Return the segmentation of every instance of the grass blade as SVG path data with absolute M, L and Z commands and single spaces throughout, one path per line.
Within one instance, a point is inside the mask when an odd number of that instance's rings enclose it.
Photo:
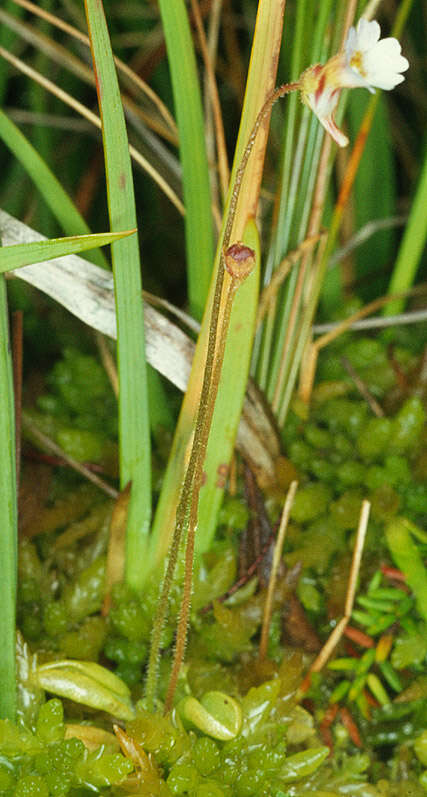
M 120 477 L 122 490 L 131 480 L 132 487 L 127 530 L 126 581 L 137 590 L 141 585 L 141 564 L 144 558 L 151 516 L 151 463 L 149 415 L 145 352 L 143 306 L 138 241 L 135 235 L 112 245 L 112 254 L 118 333 L 119 417 Z M 102 123 L 109 212 L 111 229 L 115 231 L 126 226 L 130 228 L 136 227 L 136 215 L 133 183 L 127 136 L 118 83 L 102 3 L 97 0 L 85 0 L 85 5 Z
M 387 98 L 380 94 L 374 120 L 355 179 L 353 190 L 355 229 L 360 229 L 371 220 L 392 217 L 396 212 L 396 183 L 394 170 L 392 145 L 390 131 L 390 122 L 387 111 Z M 358 248 L 355 256 L 356 266 L 355 280 L 363 287 L 367 284 L 371 290 L 373 284 L 377 295 L 385 293 L 387 285 L 381 272 L 392 258 L 395 251 L 395 234 L 392 228 L 376 234 L 372 240 Z M 366 92 L 349 92 L 347 110 L 351 139 L 355 140 L 370 98 Z M 382 190 L 377 189 L 380 174 Z
M 201 319 L 208 293 L 213 261 L 213 235 L 208 166 L 206 152 L 202 108 L 196 62 L 186 8 L 183 0 L 160 0 L 159 4 L 166 42 L 174 97 L 180 144 L 180 158 L 182 166 L 184 199 L 186 210 L 185 216 L 188 289 L 191 312 L 197 319 Z
M 17 509 L 14 408 L 12 370 L 9 341 L 8 319 L 5 277 L 0 275 L 0 391 L 2 398 L 0 417 L 0 439 L 2 443 L 0 447 L 0 524 L 1 529 L 0 542 L 0 717 L 15 720 L 16 701 L 15 682 L 15 613 L 17 565 L 16 547 L 17 543 Z
M 112 243 L 133 234 L 135 230 L 122 232 L 93 234 L 38 241 L 37 242 L 7 246 L 0 249 L 0 273 L 2 273 L 51 259 L 76 253 Z
M 427 237 L 427 151 L 426 153 L 422 171 L 413 203 L 405 233 L 400 247 L 388 291 L 391 294 L 406 291 L 412 286 Z M 384 310 L 384 315 L 394 315 L 402 312 L 404 305 L 404 300 L 400 299 L 389 303 Z

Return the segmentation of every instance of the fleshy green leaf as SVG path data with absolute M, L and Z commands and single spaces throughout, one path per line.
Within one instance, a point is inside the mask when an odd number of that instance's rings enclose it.
M 94 662 L 87 662 L 67 660 L 61 660 L 38 666 L 30 676 L 32 681 L 47 691 L 77 702 L 109 713 L 119 718 L 128 720 L 134 718 L 134 712 L 130 698 L 130 691 L 124 682 L 110 671 Z

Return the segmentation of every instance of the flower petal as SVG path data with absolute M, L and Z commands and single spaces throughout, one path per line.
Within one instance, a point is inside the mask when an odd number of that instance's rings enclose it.
M 338 128 L 335 122 L 331 116 L 327 117 L 317 117 L 322 125 L 340 147 L 345 147 L 348 145 L 349 141 L 348 137 Z
M 349 61 L 357 48 L 357 42 L 358 42 L 356 30 L 354 27 L 350 27 L 347 36 L 345 43 L 344 48 L 346 55 L 346 60 Z
M 378 42 L 372 50 L 364 55 L 364 68 L 366 72 L 366 80 L 370 85 L 389 90 L 393 88 L 405 79 L 400 73 L 408 69 L 409 63 L 406 58 L 401 55 L 401 47 L 398 41 L 392 37 Z
M 362 17 L 360 17 L 356 30 L 358 43 L 357 48 L 358 50 L 365 51 L 370 50 L 380 38 L 381 32 L 380 24 L 376 21 L 369 21 Z
M 337 106 L 341 89 L 341 82 L 342 72 L 345 66 L 342 56 L 338 55 L 328 61 L 324 66 L 316 65 L 305 71 L 300 79 L 301 99 L 315 114 L 322 125 L 341 148 L 348 145 L 348 139 L 336 125 L 333 117 Z
M 357 69 L 353 68 L 349 65 L 346 65 L 343 69 L 341 75 L 341 84 L 342 88 L 358 88 L 360 87 L 368 89 L 372 93 L 376 93 L 372 87 L 365 77 L 363 77 Z

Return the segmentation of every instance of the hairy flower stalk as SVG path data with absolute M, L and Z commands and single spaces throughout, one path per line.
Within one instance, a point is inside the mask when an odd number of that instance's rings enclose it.
M 199 496 L 203 475 L 203 466 L 219 383 L 233 298 L 238 287 L 254 267 L 253 252 L 240 242 L 229 246 L 243 178 L 252 149 L 260 128 L 277 100 L 294 90 L 300 90 L 302 101 L 311 108 L 325 128 L 340 146 L 346 146 L 349 140 L 337 127 L 333 118 L 342 88 L 364 87 L 374 93 L 374 87 L 390 90 L 404 80 L 402 74 L 409 66 L 407 59 L 402 56 L 399 42 L 393 37 L 380 41 L 380 25 L 376 22 L 370 22 L 361 18 L 356 28 L 350 29 L 342 52 L 334 56 L 324 65 L 317 64 L 308 68 L 297 82 L 282 85 L 272 91 L 258 113 L 236 174 L 222 242 L 221 264 L 218 272 L 211 314 L 207 356 L 193 443 L 177 509 L 173 536 L 155 618 L 149 658 L 146 686 L 146 700 L 149 710 L 154 708 L 156 691 L 157 669 L 160 653 L 162 632 L 168 609 L 168 598 L 172 585 L 182 540 L 186 538 L 185 569 L 183 597 L 178 625 L 174 660 L 165 703 L 165 711 L 171 709 L 185 650 L 191 604 L 192 575 L 194 554 L 194 541 L 197 525 Z M 223 286 L 225 271 L 232 277 L 223 296 Z
M 401 73 L 408 69 L 409 64 L 406 58 L 401 55 L 401 47 L 396 38 L 380 39 L 381 30 L 378 22 L 361 18 L 356 27 L 351 27 L 347 36 L 343 51 L 329 59 L 325 65 L 318 64 L 308 68 L 300 78 L 301 99 L 317 116 L 320 122 L 340 147 L 344 147 L 349 143 L 348 139 L 335 123 L 334 115 L 342 89 L 363 87 L 374 93 L 376 88 L 391 90 L 405 79 Z
M 237 242 L 221 254 L 222 265 L 231 278 L 226 284 L 222 304 L 223 313 L 215 335 L 217 339 L 213 359 L 213 370 L 205 407 L 200 406 L 194 435 L 197 442 L 196 456 L 190 501 L 185 556 L 185 570 L 182 600 L 176 638 L 174 659 L 165 702 L 165 713 L 171 710 L 180 670 L 184 657 L 187 638 L 191 604 L 192 580 L 194 561 L 194 548 L 198 514 L 198 506 L 200 491 L 203 481 L 203 467 L 221 374 L 234 296 L 239 287 L 251 273 L 255 266 L 255 252 L 242 242 Z
M 157 672 L 160 655 L 162 633 L 168 610 L 168 600 L 178 559 L 181 542 L 190 529 L 190 540 L 187 544 L 185 568 L 186 572 L 183 601 L 181 609 L 175 654 L 165 708 L 170 709 L 184 653 L 191 600 L 191 582 L 194 542 L 192 528 L 196 529 L 199 490 L 201 485 L 200 481 L 222 364 L 225 341 L 232 301 L 236 289 L 247 275 L 243 276 L 245 269 L 253 267 L 251 251 L 242 243 L 229 245 L 243 178 L 254 143 L 259 130 L 275 102 L 286 94 L 299 88 L 299 83 L 283 84 L 270 93 L 257 116 L 236 173 L 222 243 L 221 262 L 218 270 L 212 307 L 208 339 L 208 346 L 199 407 L 191 452 L 178 504 L 173 535 L 155 617 L 149 655 L 145 693 L 147 708 L 153 711 L 156 699 Z M 224 278 L 226 271 L 231 277 L 226 298 L 222 299 Z M 221 319 L 221 307 L 225 309 Z

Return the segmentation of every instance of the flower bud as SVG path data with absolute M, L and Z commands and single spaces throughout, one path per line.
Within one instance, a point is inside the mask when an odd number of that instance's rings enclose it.
M 225 267 L 233 279 L 242 282 L 250 275 L 255 265 L 255 251 L 240 241 L 231 245 L 224 253 L 225 263 Z

